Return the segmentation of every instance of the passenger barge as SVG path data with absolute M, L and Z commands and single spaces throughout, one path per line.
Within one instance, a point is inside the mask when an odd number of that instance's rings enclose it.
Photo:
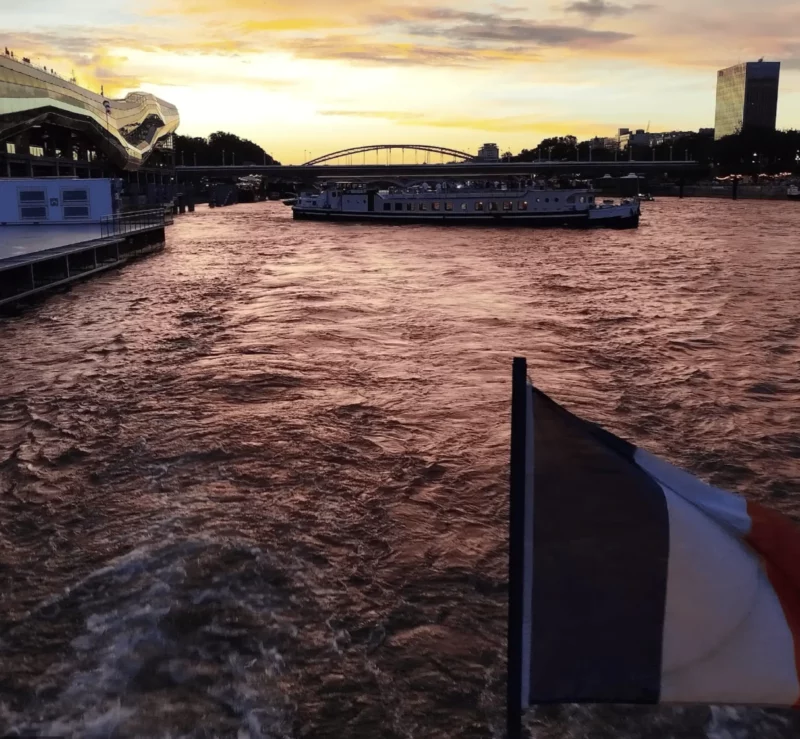
M 618 202 L 607 200 L 598 201 L 593 191 L 586 188 L 555 188 L 532 185 L 512 189 L 479 187 L 464 185 L 437 185 L 435 189 L 423 187 L 396 188 L 380 190 L 350 185 L 329 186 L 319 192 L 301 194 L 293 205 L 293 217 L 297 219 L 443 225 L 480 225 L 491 226 L 636 228 L 639 224 L 640 206 L 638 199 L 629 199 Z

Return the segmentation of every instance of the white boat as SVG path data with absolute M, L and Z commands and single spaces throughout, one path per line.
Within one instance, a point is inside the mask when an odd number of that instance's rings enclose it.
M 787 198 L 790 200 L 800 200 L 800 188 L 796 185 L 790 185 L 787 190 Z
M 362 221 L 443 225 L 488 225 L 495 226 L 636 228 L 639 222 L 640 204 L 636 198 L 620 201 L 597 201 L 594 191 L 584 188 L 563 189 L 534 185 L 524 186 L 515 189 L 448 184 L 432 188 L 426 185 L 380 190 L 357 185 L 330 185 L 321 191 L 301 194 L 293 206 L 293 218 L 332 221 Z

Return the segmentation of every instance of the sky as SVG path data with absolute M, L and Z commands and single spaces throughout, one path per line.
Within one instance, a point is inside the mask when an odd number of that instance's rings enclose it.
M 662 131 L 713 127 L 717 69 L 761 57 L 782 62 L 778 128 L 800 128 L 800 3 L 796 0 L 526 0 L 409 0 L 9 0 L 0 0 L 0 44 L 68 76 L 74 71 L 80 84 L 117 97 L 138 89 L 153 93 L 179 107 L 182 134 L 200 136 L 222 129 L 255 141 L 283 163 L 298 163 L 334 150 L 370 144 L 433 144 L 475 153 L 483 142 L 496 142 L 503 151 L 535 147 L 542 138 L 555 135 L 610 136 L 621 126 Z

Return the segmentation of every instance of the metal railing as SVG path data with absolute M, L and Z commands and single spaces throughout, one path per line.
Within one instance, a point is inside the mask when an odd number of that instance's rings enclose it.
M 164 227 L 166 223 L 165 213 L 163 209 L 153 209 L 155 210 L 137 211 L 126 213 L 120 213 L 104 216 L 101 220 L 101 234 L 103 238 L 127 234 L 159 227 Z

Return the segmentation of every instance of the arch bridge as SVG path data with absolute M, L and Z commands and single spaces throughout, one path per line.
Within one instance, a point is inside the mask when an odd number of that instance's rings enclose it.
M 377 144 L 350 148 L 328 153 L 305 162 L 302 166 L 310 166 L 317 165 L 343 158 L 350 158 L 362 154 L 366 165 L 366 154 L 370 152 L 376 152 L 376 160 L 382 151 L 387 151 L 387 164 L 391 163 L 389 159 L 391 150 L 401 150 L 403 157 L 406 150 L 441 155 L 442 159 L 446 157 L 463 161 L 473 161 L 477 158 L 471 154 L 451 148 L 430 145 L 410 144 Z

